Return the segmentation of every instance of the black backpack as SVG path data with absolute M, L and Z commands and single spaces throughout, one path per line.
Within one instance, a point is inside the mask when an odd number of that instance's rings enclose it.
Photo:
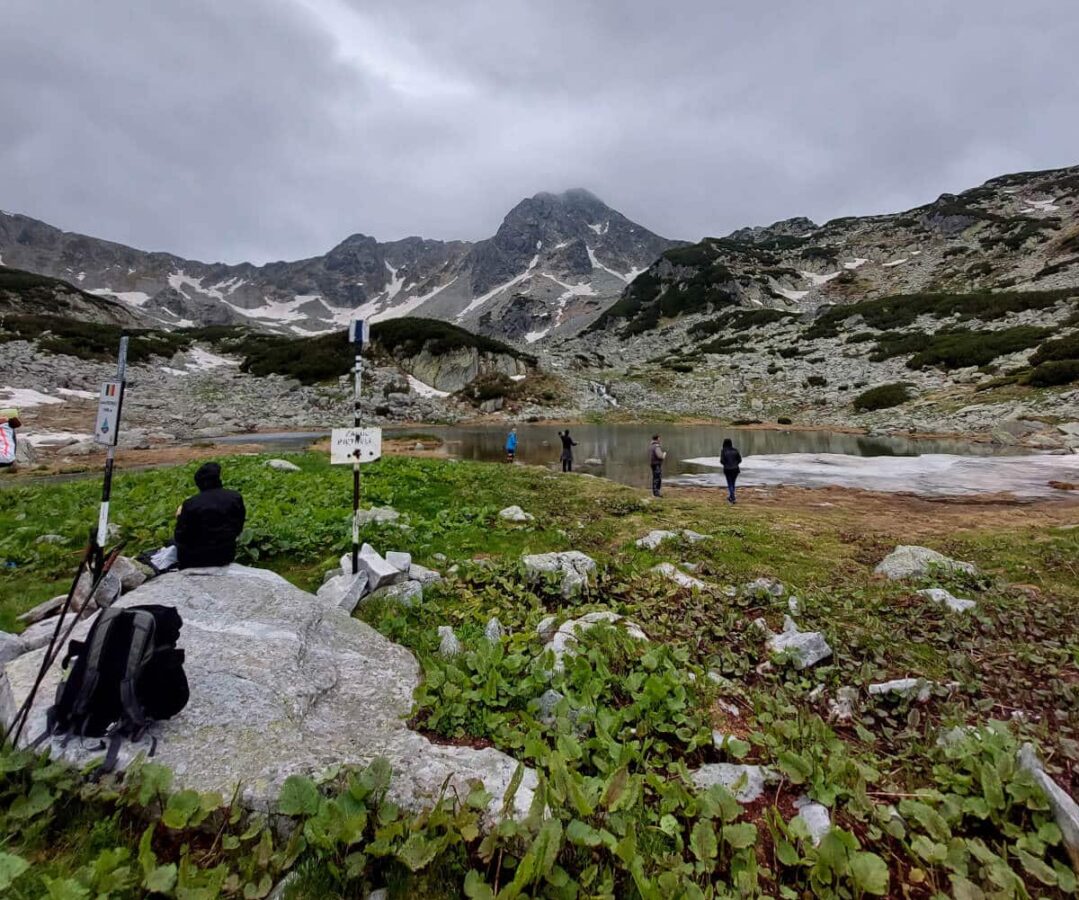
M 174 608 L 161 605 L 144 605 L 125 608 L 110 607 L 100 613 L 84 641 L 71 640 L 62 663 L 64 670 L 74 660 L 70 675 L 58 686 L 55 703 L 47 712 L 47 730 L 35 743 L 53 735 L 85 737 L 110 737 L 102 772 L 114 769 L 122 738 L 140 741 L 151 721 L 170 718 L 183 709 L 189 698 L 188 682 L 183 668 L 184 651 L 176 646 L 182 625 L 181 617 Z M 157 745 L 154 739 L 149 755 L 153 755 Z

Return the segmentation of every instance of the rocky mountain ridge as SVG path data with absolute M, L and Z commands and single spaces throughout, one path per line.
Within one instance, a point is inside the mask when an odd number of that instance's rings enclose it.
M 613 302 L 629 282 L 663 251 L 677 244 L 635 224 L 585 190 L 576 189 L 559 194 L 541 193 L 518 204 L 506 217 L 493 237 L 476 243 L 408 238 L 384 243 L 364 234 L 353 234 L 321 257 L 262 265 L 207 264 L 160 252 L 149 252 L 61 230 L 27 216 L 0 212 L 0 260 L 4 265 L 66 280 L 84 292 L 119 301 L 147 325 L 174 327 L 214 324 L 244 324 L 261 329 L 305 336 L 339 329 L 356 315 L 377 321 L 411 314 L 455 322 L 488 335 L 531 344 L 553 334 L 575 332 Z

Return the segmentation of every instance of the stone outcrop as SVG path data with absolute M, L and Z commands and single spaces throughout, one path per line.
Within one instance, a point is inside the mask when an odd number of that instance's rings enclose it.
M 909 545 L 900 545 L 880 562 L 874 572 L 891 580 L 903 580 L 930 577 L 934 571 L 955 572 L 971 575 L 978 575 L 978 570 L 973 564 L 952 559 L 938 552 L 925 547 Z
M 521 559 L 527 575 L 536 580 L 552 576 L 560 576 L 560 592 L 565 599 L 570 599 L 587 589 L 591 577 L 596 571 L 596 562 L 580 551 L 564 551 L 560 552 L 527 555 Z
M 158 740 L 155 760 L 173 769 L 176 787 L 218 791 L 228 797 L 240 784 L 243 804 L 254 809 L 270 809 L 285 778 L 294 773 L 315 774 L 339 764 L 364 766 L 380 755 L 388 758 L 395 771 L 390 798 L 412 809 L 433 803 L 447 778 L 462 796 L 468 792 L 467 779 L 480 778 L 494 797 L 490 813 L 495 812 L 518 763 L 496 750 L 437 746 L 405 726 L 421 671 L 412 654 L 334 606 L 296 588 L 273 573 L 234 565 L 220 569 L 194 570 L 160 576 L 118 600 L 119 606 L 161 602 L 176 607 L 184 621 L 179 644 L 185 651 L 191 697 L 187 707 L 171 720 L 153 724 L 151 732 Z M 35 651 L 7 663 L 0 689 L 0 712 L 6 724 L 25 697 L 41 663 L 43 651 Z M 46 712 L 60 675 L 55 664 L 39 689 L 23 739 L 25 743 L 44 730 Z M 50 748 L 53 754 L 80 765 L 101 754 L 71 740 L 66 747 L 57 739 Z M 529 770 L 516 799 L 516 813 L 524 814 L 531 800 L 536 776 Z M 119 762 L 124 767 L 148 744 L 125 744 Z M 84 637 L 90 620 L 80 623 L 73 637 Z

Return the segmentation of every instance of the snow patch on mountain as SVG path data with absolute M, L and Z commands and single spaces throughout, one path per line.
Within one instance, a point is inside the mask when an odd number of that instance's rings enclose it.
M 528 278 L 539 262 L 538 252 L 533 258 L 525 272 L 515 276 L 503 284 L 472 300 L 455 318 L 458 322 L 470 313 L 479 308 L 498 295 Z

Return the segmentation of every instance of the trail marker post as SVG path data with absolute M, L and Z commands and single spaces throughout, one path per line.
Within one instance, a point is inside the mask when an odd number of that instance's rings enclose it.
M 107 446 L 107 451 L 97 532 L 97 546 L 102 547 L 106 544 L 115 450 L 118 438 L 125 386 L 126 362 L 128 343 L 128 336 L 122 336 L 120 342 L 117 363 L 117 372 L 115 381 L 102 383 L 93 438 L 95 442 Z
M 349 334 L 349 342 L 354 348 L 355 357 L 354 372 L 354 416 L 353 427 L 356 432 L 360 432 L 362 415 L 361 404 L 362 357 L 365 344 L 369 342 L 369 323 L 363 319 L 354 319 L 350 321 Z M 358 446 L 353 458 L 352 539 L 352 574 L 356 574 L 358 570 L 359 542 L 359 523 L 358 518 L 361 484 L 360 467 L 361 459 Z M 381 443 L 379 430 L 379 445 Z

